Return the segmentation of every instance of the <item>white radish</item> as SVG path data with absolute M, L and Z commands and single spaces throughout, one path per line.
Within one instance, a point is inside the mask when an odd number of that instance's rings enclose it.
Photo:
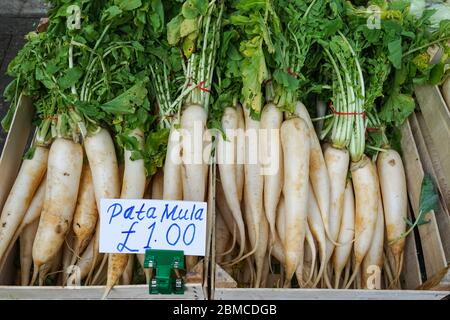
M 303 249 L 306 231 L 309 187 L 309 165 L 310 153 L 309 132 L 306 123 L 301 118 L 292 118 L 292 119 L 284 121 L 281 127 L 281 137 L 284 160 L 284 177 L 283 192 L 286 209 L 285 216 L 285 269 L 286 275 L 284 287 L 289 287 L 292 278 L 298 266 L 302 272 Z
M 384 220 L 383 205 L 380 197 L 379 202 L 377 220 L 373 238 L 369 250 L 364 258 L 361 268 L 361 274 L 362 288 L 367 289 L 381 289 L 381 277 L 384 261 L 383 259 L 384 255 L 384 233 L 385 225 Z
M 402 236 L 406 229 L 407 207 L 407 190 L 405 173 L 401 157 L 394 149 L 389 149 L 385 152 L 379 153 L 377 161 L 378 176 L 380 181 L 380 185 L 386 226 L 386 236 L 389 249 L 394 259 L 394 280 L 398 282 L 402 267 L 402 259 L 405 243 L 405 237 Z
M 308 126 L 310 137 L 310 149 L 311 147 L 310 156 L 309 173 L 312 189 L 314 192 L 317 203 L 319 207 L 325 229 L 326 234 L 330 235 L 329 228 L 330 224 L 329 220 L 330 210 L 330 200 L 331 192 L 330 177 L 320 143 L 308 112 L 303 103 L 297 102 L 295 110 L 296 114 L 304 120 Z
M 110 134 L 106 129 L 99 129 L 99 131 L 91 136 L 87 137 L 84 142 L 84 146 L 91 170 L 94 187 L 97 208 L 100 208 L 100 200 L 103 198 L 109 198 L 111 199 L 118 198 L 120 194 L 120 189 L 119 172 L 114 144 Z M 100 225 L 98 222 L 96 229 L 94 241 L 94 253 L 92 266 L 93 266 L 89 273 L 87 282 L 89 282 L 97 262 L 99 247 L 99 239 Z
M 236 177 L 237 191 L 240 204 L 243 198 L 243 194 L 245 175 L 244 171 L 245 157 L 245 122 L 243 109 L 241 105 L 237 103 L 236 107 L 237 123 L 238 130 L 236 136 Z
M 45 175 L 42 181 L 31 202 L 19 227 L 16 231 L 10 243 L 10 244 L 5 252 L 5 256 L 8 256 L 25 227 L 26 227 L 36 221 L 38 221 L 42 211 L 44 201 L 46 185 L 46 179 Z M 3 259 L 0 263 L 0 273 L 3 268 L 4 264 L 7 259 Z
M 251 216 L 251 221 L 252 225 L 247 224 L 249 236 L 254 232 L 254 237 L 250 237 L 252 250 L 245 255 L 255 254 L 256 274 L 256 278 L 255 283 L 259 284 L 262 276 L 262 272 L 265 254 L 265 250 L 267 249 L 268 235 L 264 234 L 262 236 L 261 231 L 265 232 L 267 222 L 264 224 L 265 217 L 263 205 L 263 196 L 264 178 L 261 174 L 262 171 L 259 157 L 260 143 L 259 134 L 260 122 L 252 119 L 248 108 L 244 108 L 245 124 L 247 133 L 249 134 L 245 147 L 246 162 L 244 166 L 244 199 L 247 203 L 248 209 Z
M 352 276 L 347 284 L 346 289 L 350 286 L 359 270 L 363 260 L 369 249 L 372 242 L 377 220 L 379 199 L 379 184 L 375 164 L 364 154 L 361 160 L 351 165 L 351 169 L 355 195 L 355 239 L 354 243 L 355 267 Z
M 190 201 L 204 201 L 206 192 L 206 180 L 207 178 L 204 173 L 203 142 L 207 116 L 204 108 L 198 105 L 191 105 L 186 107 L 181 116 L 181 126 L 183 130 L 182 135 L 182 159 L 185 177 L 187 182 L 188 190 L 183 190 L 183 199 Z
M 237 261 L 243 256 L 245 248 L 245 228 L 243 220 L 237 188 L 236 175 L 236 154 L 236 139 L 235 134 L 237 127 L 237 116 L 235 108 L 225 108 L 221 123 L 226 136 L 225 138 L 220 134 L 218 138 L 217 154 L 217 158 L 223 194 L 225 198 L 226 203 L 231 211 L 233 219 L 236 224 L 239 237 L 240 250 L 236 259 Z
M 308 200 L 308 225 L 310 229 L 312 234 L 317 242 L 319 251 L 320 265 L 318 273 L 316 278 L 312 285 L 315 288 L 322 277 L 325 270 L 326 265 L 326 236 L 320 209 L 319 209 L 311 184 L 310 188 Z
M 199 105 L 193 104 L 188 106 L 183 110 L 180 121 L 182 130 L 182 164 L 183 200 L 190 201 L 204 201 L 206 196 L 207 174 L 205 167 L 204 150 L 204 139 L 206 127 L 207 115 L 205 109 Z M 186 269 L 189 270 L 193 268 L 197 262 L 197 256 L 186 256 Z
M 349 154 L 347 150 L 343 149 L 339 149 L 329 145 L 324 152 L 324 158 L 328 171 L 330 182 L 331 191 L 330 204 L 330 208 L 328 220 L 329 224 L 329 237 L 327 243 L 327 263 L 329 260 L 333 252 L 335 243 L 338 237 L 341 223 L 341 219 L 343 211 L 344 195 L 347 176 L 349 163 Z
M 5 253 L 17 229 L 21 223 L 32 200 L 35 193 L 39 186 L 47 168 L 47 162 L 49 151 L 46 147 L 36 146 L 32 159 L 25 159 L 22 164 L 18 174 L 2 210 L 0 218 L 0 262 L 6 259 Z
M 30 281 L 30 273 L 32 265 L 32 251 L 34 239 L 36 234 L 39 222 L 38 219 L 32 223 L 28 225 L 24 228 L 20 237 L 20 260 L 21 282 L 21 286 L 27 286 Z
M 34 222 L 39 219 L 43 208 L 45 196 L 46 184 L 46 177 L 45 175 L 30 204 L 22 221 L 18 230 L 19 232 L 26 226 Z
M 168 200 L 183 200 L 183 195 L 181 169 L 182 162 L 181 157 L 181 134 L 179 130 L 173 125 L 170 130 L 169 138 L 166 155 L 164 167 L 163 182 L 163 199 Z
M 341 274 L 345 267 L 350 257 L 351 252 L 353 244 L 355 220 L 355 206 L 354 199 L 353 186 L 350 180 L 348 180 L 346 186 L 344 196 L 343 212 L 339 234 L 338 238 L 338 242 L 342 244 L 342 245 L 336 247 L 333 254 L 332 258 L 335 276 L 335 289 L 339 288 L 339 283 L 341 276 Z
M 286 235 L 286 218 L 285 213 L 286 215 L 286 209 L 283 196 L 281 196 L 278 206 L 277 210 L 276 225 L 277 232 L 275 241 L 273 246 L 270 251 L 272 256 L 274 256 L 280 263 L 284 264 L 285 260 L 284 245 L 279 235 Z M 299 274 L 302 270 L 300 264 L 296 271 L 297 275 L 298 280 L 304 279 Z M 304 246 L 310 249 L 313 242 L 311 237 L 308 243 L 309 246 Z M 306 235 L 313 236 L 308 227 L 306 231 Z M 320 213 L 318 207 L 317 210 L 318 218 L 320 221 L 322 224 Z
M 121 199 L 142 199 L 145 191 L 146 175 L 144 161 L 143 159 L 132 160 L 132 151 L 126 149 L 124 152 L 124 163 L 125 161 L 123 180 L 121 194 Z M 103 298 L 104 300 L 112 288 L 119 280 L 126 268 L 131 254 L 115 253 L 109 254 L 107 278 L 107 282 Z M 144 144 L 144 133 L 139 129 L 133 129 L 128 135 L 136 139 L 138 143 L 139 148 L 142 149 Z M 132 255 L 131 258 L 135 258 Z
M 98 218 L 98 212 L 95 197 L 94 186 L 93 184 L 91 171 L 89 166 L 86 162 L 83 167 L 80 184 L 79 193 L 76 210 L 75 210 L 73 222 L 73 232 L 75 236 L 75 240 L 73 246 L 73 253 L 70 265 L 74 265 L 81 252 L 86 248 L 93 233 L 94 233 Z
M 44 204 L 40 219 L 39 226 L 33 246 L 33 260 L 34 266 L 32 284 L 34 282 L 42 265 L 50 262 L 56 255 L 60 249 L 64 241 L 66 234 L 70 229 L 77 200 L 83 160 L 83 151 L 81 145 L 70 140 L 62 138 L 57 138 L 52 144 L 49 153 L 48 159 L 47 180 Z
M 280 198 L 283 180 L 283 163 L 280 136 L 280 130 L 283 119 L 283 114 L 274 104 L 270 103 L 264 107 L 261 116 L 261 132 L 263 135 L 260 139 L 260 150 L 262 165 L 264 172 L 264 189 L 263 193 L 264 201 L 264 209 L 269 226 L 271 237 L 271 244 L 275 240 L 276 234 L 276 218 L 277 206 Z

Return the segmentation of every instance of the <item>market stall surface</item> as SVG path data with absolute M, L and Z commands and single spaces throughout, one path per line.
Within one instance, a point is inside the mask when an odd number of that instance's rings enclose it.
M 45 16 L 45 6 L 42 0 L 10 0 L 6 1 L 0 1 L 0 120 L 4 116 L 9 105 L 3 98 L 3 93 L 6 86 L 12 79 L 5 75 L 9 62 L 13 59 L 24 43 L 24 36 L 30 31 L 35 30 L 40 17 Z M 3 149 L 6 137 L 6 133 L 0 129 L 0 154 Z

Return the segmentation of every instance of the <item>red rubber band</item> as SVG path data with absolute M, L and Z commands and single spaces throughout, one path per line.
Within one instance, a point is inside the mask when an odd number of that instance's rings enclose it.
M 58 116 L 54 115 L 50 116 L 48 116 L 44 117 L 44 120 L 53 120 L 51 121 L 55 120 L 55 122 L 58 118 Z
M 197 87 L 198 88 L 203 91 L 206 92 L 210 93 L 211 91 L 208 89 L 202 86 L 206 85 L 205 84 L 205 83 L 203 80 L 202 83 L 201 81 Z
M 329 106 L 333 114 L 340 115 L 362 115 L 364 119 L 365 117 L 365 113 L 364 111 L 360 112 L 339 112 L 335 110 L 333 104 L 331 100 Z
M 290 75 L 296 78 L 298 78 L 298 76 L 295 72 L 290 69 L 292 68 L 288 68 L 287 71 Z
M 206 85 L 205 84 L 205 81 L 200 82 L 197 86 L 197 88 L 205 92 L 209 93 L 212 92 L 208 89 L 202 86 Z M 193 84 L 189 83 L 188 86 L 190 86 Z

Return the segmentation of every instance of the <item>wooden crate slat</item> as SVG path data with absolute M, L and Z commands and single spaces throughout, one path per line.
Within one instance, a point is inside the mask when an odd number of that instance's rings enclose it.
M 13 118 L 10 130 L 8 134 L 4 148 L 0 158 L 0 171 L 1 175 L 0 190 L 0 213 L 13 185 L 22 162 L 17 160 L 22 158 L 31 130 L 31 123 L 34 111 L 32 104 L 30 99 L 21 95 Z M 7 284 L 12 277 L 13 256 L 10 254 L 5 264 L 4 272 L 0 273 L 0 284 Z
M 446 177 L 450 177 L 450 157 L 450 145 L 449 141 L 450 137 L 450 111 L 447 107 L 438 86 L 416 86 L 415 91 L 416 97 L 428 128 L 432 139 L 436 146 L 438 146 L 437 150 L 440 161 L 442 165 L 443 173 Z
M 103 293 L 106 287 L 102 286 L 91 286 L 75 288 L 63 287 L 44 287 L 0 286 L 0 300 L 30 299 L 37 300 L 92 300 L 101 299 Z M 151 295 L 148 293 L 149 285 L 138 285 L 116 286 L 112 289 L 107 299 L 154 300 L 206 300 L 204 295 L 201 283 L 187 283 L 185 294 L 181 295 Z
M 402 140 L 403 158 L 406 174 L 408 194 L 412 207 L 416 217 L 418 216 L 419 202 L 422 181 L 424 176 L 424 171 L 422 166 L 409 121 L 405 121 L 401 128 L 402 134 Z M 418 227 L 423 251 L 427 276 L 431 277 L 448 265 L 447 263 L 434 212 L 433 210 L 425 215 L 425 219 L 431 221 L 424 225 Z
M 444 204 L 448 213 L 450 208 L 450 177 L 445 176 L 443 171 L 442 166 L 437 153 L 437 148 L 432 139 L 423 116 L 420 112 L 415 114 L 415 118 L 417 119 L 423 139 L 425 143 L 426 151 L 427 149 L 434 170 L 436 175 L 436 181 L 438 185 L 439 190 L 443 199 Z
M 216 264 L 215 265 L 215 287 L 218 288 L 237 288 L 237 283 L 232 277 L 232 276 L 227 273 L 220 265 Z
M 249 289 L 243 288 L 239 289 L 217 288 L 215 294 L 216 300 L 238 300 L 242 299 L 259 300 L 440 300 L 447 296 L 450 292 L 440 291 L 427 291 L 405 290 L 353 290 L 307 289 Z
M 402 289 L 409 289 L 413 290 L 417 288 L 422 284 L 422 280 L 417 251 L 416 241 L 413 232 L 407 238 L 405 242 L 404 255 L 404 261 L 401 276 L 401 281 Z M 411 221 L 411 213 L 408 205 L 408 217 Z
M 428 174 L 431 175 L 434 181 L 437 182 L 437 175 L 434 169 L 432 161 L 430 156 L 428 152 L 427 145 L 423 136 L 419 123 L 415 114 L 412 114 L 409 119 L 411 128 L 416 144 L 424 171 Z M 439 201 L 439 206 L 438 210 L 435 214 L 438 228 L 446 257 L 447 261 L 450 261 L 450 217 L 447 210 L 447 207 Z

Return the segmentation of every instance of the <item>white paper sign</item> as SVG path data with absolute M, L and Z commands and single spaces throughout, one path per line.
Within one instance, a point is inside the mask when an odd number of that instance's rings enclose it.
M 206 202 L 130 199 L 101 199 L 100 207 L 100 239 L 99 248 L 101 253 L 144 253 L 148 249 L 183 250 L 185 255 L 205 256 L 207 206 Z

